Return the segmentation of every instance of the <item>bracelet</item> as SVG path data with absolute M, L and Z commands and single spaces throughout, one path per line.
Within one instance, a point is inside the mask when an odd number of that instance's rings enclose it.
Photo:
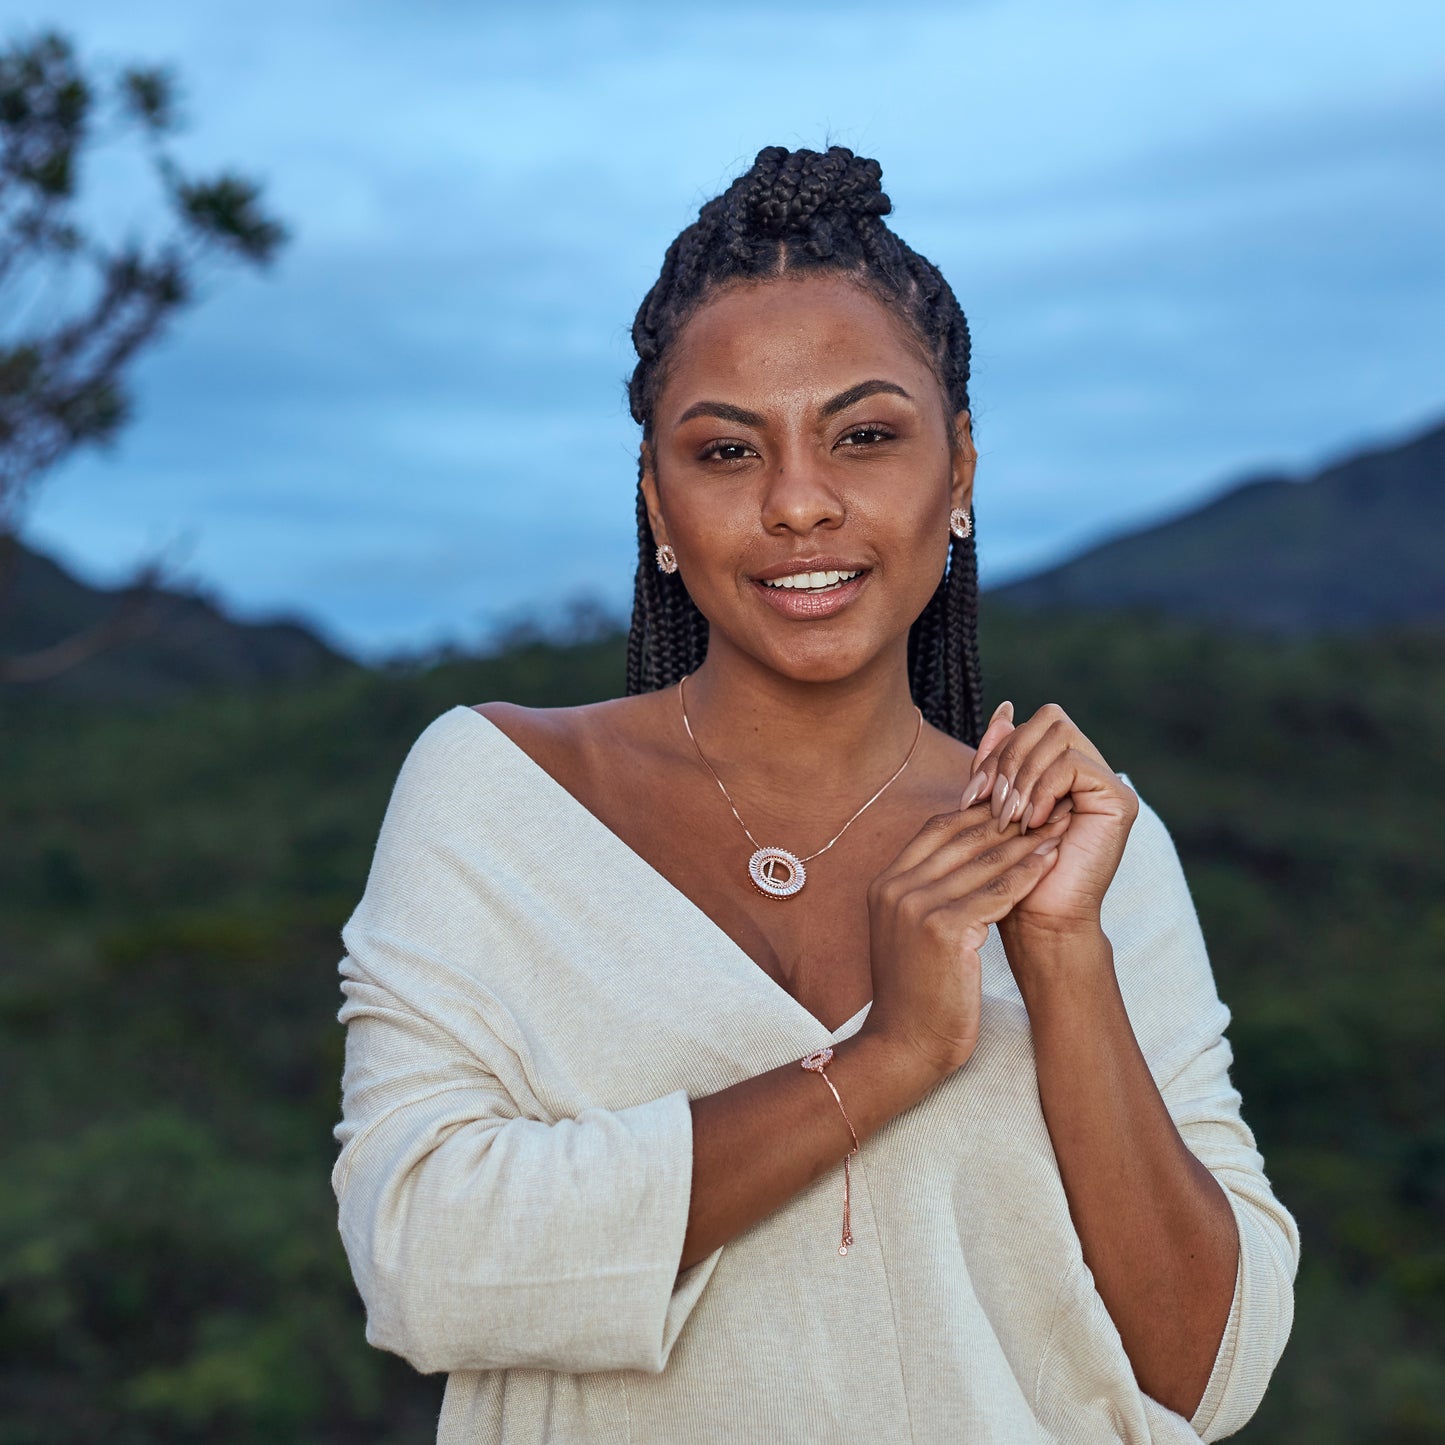
M 850 1158 L 859 1151 L 858 1137 L 837 1089 L 824 1070 L 833 1057 L 833 1050 L 829 1046 L 808 1055 L 801 1060 L 801 1067 L 819 1075 L 827 1085 L 835 1099 L 853 1138 L 853 1148 L 844 1158 L 845 1185 L 844 1194 L 842 1236 L 838 1254 L 845 1257 L 854 1241 L 850 1225 Z

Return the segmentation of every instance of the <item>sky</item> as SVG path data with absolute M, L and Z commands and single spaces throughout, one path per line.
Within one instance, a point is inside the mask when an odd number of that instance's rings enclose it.
M 221 271 L 131 374 L 136 416 L 111 449 L 76 454 L 44 479 L 26 521 L 30 538 L 93 581 L 111 584 L 155 554 L 244 617 L 299 616 L 360 657 L 475 644 L 506 623 L 590 598 L 621 614 L 631 594 L 637 433 L 624 404 L 632 317 L 673 236 L 766 145 L 847 146 L 880 160 L 898 234 L 941 266 L 974 331 L 975 506 L 984 586 L 1029 573 L 1100 539 L 1185 510 L 1261 470 L 1302 474 L 1358 448 L 1400 440 L 1445 416 L 1445 7 L 1436 0 L 980 0 L 931 3 L 499 5 L 441 0 L 0 1 L 0 40 L 49 24 L 72 36 L 87 63 L 168 63 L 179 78 L 189 123 L 177 151 L 195 171 L 232 167 L 254 176 L 294 235 L 269 272 Z M 103 152 L 86 175 L 94 215 L 112 227 L 143 226 L 149 202 L 119 161 Z

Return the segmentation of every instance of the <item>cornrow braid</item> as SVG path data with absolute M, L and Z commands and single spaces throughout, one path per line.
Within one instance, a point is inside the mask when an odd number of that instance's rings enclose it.
M 967 320 L 946 280 L 933 264 L 907 246 L 883 221 L 893 208 L 881 185 L 881 166 L 838 145 L 821 152 L 773 146 L 759 151 L 752 167 L 699 209 L 699 216 L 668 247 L 658 279 L 639 305 L 631 333 L 639 360 L 627 384 L 629 406 L 647 448 L 652 444 L 654 410 L 672 345 L 698 307 L 729 282 L 755 280 L 812 270 L 846 273 L 905 319 L 931 357 L 953 413 L 969 409 L 971 342 Z M 931 724 L 974 746 L 983 732 L 983 704 L 977 634 L 978 592 L 975 540 L 952 537 L 945 576 L 909 633 L 908 660 L 911 695 Z M 677 574 L 663 574 L 655 564 L 655 542 L 640 485 L 643 469 L 640 463 L 637 503 L 638 559 L 627 653 L 627 694 L 667 688 L 698 667 L 706 655 L 709 628 Z

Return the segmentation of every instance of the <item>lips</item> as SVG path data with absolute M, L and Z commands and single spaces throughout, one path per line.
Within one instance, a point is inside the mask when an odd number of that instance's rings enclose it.
M 791 588 L 767 585 L 766 581 L 755 579 L 754 584 L 760 597 L 776 612 L 791 619 L 814 620 L 832 616 L 848 605 L 867 586 L 871 573 L 865 569 L 850 578 L 819 588 Z M 853 568 L 816 568 L 809 566 L 809 573 L 848 572 Z M 780 572 L 781 577 L 807 575 L 790 570 Z
M 778 590 L 811 591 L 815 592 L 840 585 L 860 575 L 858 571 L 828 569 L 788 575 L 762 584 L 770 589 Z
M 869 570 L 866 564 L 858 560 L 835 556 L 810 556 L 785 560 L 753 574 L 752 580 L 761 583 L 774 582 L 784 578 L 819 573 L 857 573 Z

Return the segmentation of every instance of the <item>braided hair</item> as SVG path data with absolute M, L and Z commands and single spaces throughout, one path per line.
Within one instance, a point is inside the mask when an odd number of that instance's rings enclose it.
M 659 277 L 640 305 L 631 333 L 639 359 L 627 386 L 631 411 L 650 447 L 655 402 L 663 383 L 669 349 L 700 305 L 727 284 L 819 270 L 846 273 L 906 321 L 932 359 L 953 412 L 969 409 L 970 336 L 965 316 L 939 270 L 900 240 L 883 222 L 893 207 L 881 186 L 880 164 L 836 145 L 823 152 L 774 146 L 760 150 L 751 168 L 701 208 L 698 218 L 675 238 L 666 253 Z M 977 636 L 978 585 L 974 537 L 964 539 L 952 535 L 945 575 L 908 635 L 910 693 L 931 724 L 974 746 L 984 730 Z M 708 626 L 677 574 L 663 574 L 655 564 L 656 546 L 640 484 L 644 466 L 640 461 L 637 503 L 638 557 L 627 657 L 628 695 L 669 687 L 701 664 L 707 650 Z

